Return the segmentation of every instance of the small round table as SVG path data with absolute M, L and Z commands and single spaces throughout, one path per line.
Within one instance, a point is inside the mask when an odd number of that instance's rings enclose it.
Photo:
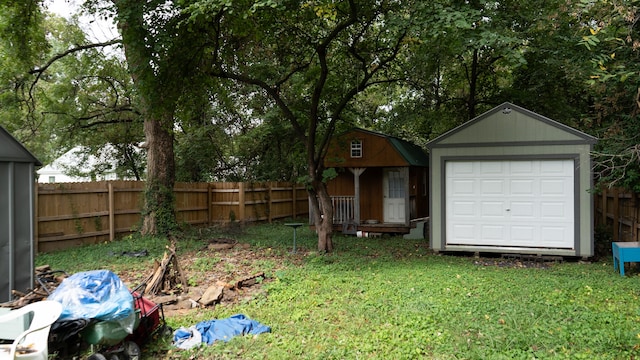
M 293 229 L 293 248 L 292 253 L 296 253 L 296 238 L 297 228 L 303 225 L 303 223 L 286 223 L 283 225 L 294 228 Z

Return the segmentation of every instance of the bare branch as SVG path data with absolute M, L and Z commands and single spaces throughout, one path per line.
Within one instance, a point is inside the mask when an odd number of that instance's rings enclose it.
M 71 48 L 61 53 L 54 55 L 46 64 L 39 68 L 33 69 L 28 73 L 32 74 L 41 74 L 45 72 L 54 62 L 66 56 L 77 52 L 86 50 L 94 48 L 104 47 L 113 45 L 117 44 L 121 42 L 118 38 L 110 41 L 101 43 L 95 43 L 76 46 L 78 47 Z
M 627 148 L 619 154 L 615 154 L 598 152 L 592 152 L 593 159 L 597 159 L 594 163 L 593 171 L 594 171 L 598 178 L 607 178 L 608 180 L 607 186 L 610 188 L 614 187 L 625 180 L 627 173 L 627 169 L 631 168 L 634 165 L 640 164 L 640 144 L 636 144 Z
M 78 52 L 94 48 L 98 48 L 103 47 L 114 45 L 121 42 L 118 38 L 110 41 L 101 43 L 95 43 L 77 46 L 69 49 L 61 53 L 54 55 L 46 64 L 41 67 L 36 68 L 29 71 L 29 74 L 36 74 L 36 78 L 32 82 L 29 88 L 28 95 L 28 99 L 27 101 L 29 109 L 30 107 L 29 114 L 36 107 L 33 105 L 35 102 L 33 93 L 34 89 L 41 77 L 48 69 L 52 64 L 68 55 Z

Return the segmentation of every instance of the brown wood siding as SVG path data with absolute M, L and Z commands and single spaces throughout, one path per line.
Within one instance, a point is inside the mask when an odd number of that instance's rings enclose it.
M 331 196 L 353 196 L 355 192 L 354 185 L 354 181 L 353 174 L 347 169 L 340 168 L 342 169 L 338 169 L 338 177 L 331 180 L 327 183 L 327 187 L 328 191 Z
M 361 221 L 372 219 L 382 222 L 383 218 L 382 202 L 383 192 L 383 186 L 382 181 L 383 177 L 382 168 L 368 168 L 360 177 L 360 203 L 361 201 L 360 213 Z M 338 177 L 329 181 L 327 185 L 330 196 L 355 196 L 354 179 L 353 175 L 348 169 L 340 169 Z
M 360 184 L 361 190 L 360 194 L 361 208 L 361 221 L 370 220 L 376 220 L 382 223 L 383 221 L 383 168 L 369 168 L 360 176 Z
M 387 139 L 381 136 L 357 131 L 353 131 L 337 138 L 333 140 L 325 159 L 325 165 L 327 168 L 334 167 L 381 167 L 408 166 L 406 160 L 401 156 Z M 351 140 L 357 139 L 362 141 L 362 158 L 351 158 Z
M 410 184 L 409 182 L 410 200 L 412 203 L 410 209 L 411 212 L 410 217 L 412 219 L 425 217 L 429 216 L 428 195 L 428 172 L 426 168 L 418 167 L 410 167 Z

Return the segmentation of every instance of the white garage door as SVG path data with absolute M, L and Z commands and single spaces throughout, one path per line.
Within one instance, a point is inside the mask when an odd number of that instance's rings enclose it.
M 528 160 L 526 161 L 447 161 L 446 166 L 446 241 L 447 245 L 472 245 L 517 247 L 574 248 L 574 160 Z

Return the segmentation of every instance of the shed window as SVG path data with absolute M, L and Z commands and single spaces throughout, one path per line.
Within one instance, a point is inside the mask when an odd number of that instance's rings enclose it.
M 55 176 L 49 176 L 49 183 L 55 183 Z
M 400 171 L 394 170 L 396 171 L 389 171 L 388 176 L 388 197 L 396 199 L 405 197 L 405 179 L 403 175 Z
M 351 157 L 354 158 L 361 158 L 362 156 L 362 140 L 356 139 L 351 141 Z

